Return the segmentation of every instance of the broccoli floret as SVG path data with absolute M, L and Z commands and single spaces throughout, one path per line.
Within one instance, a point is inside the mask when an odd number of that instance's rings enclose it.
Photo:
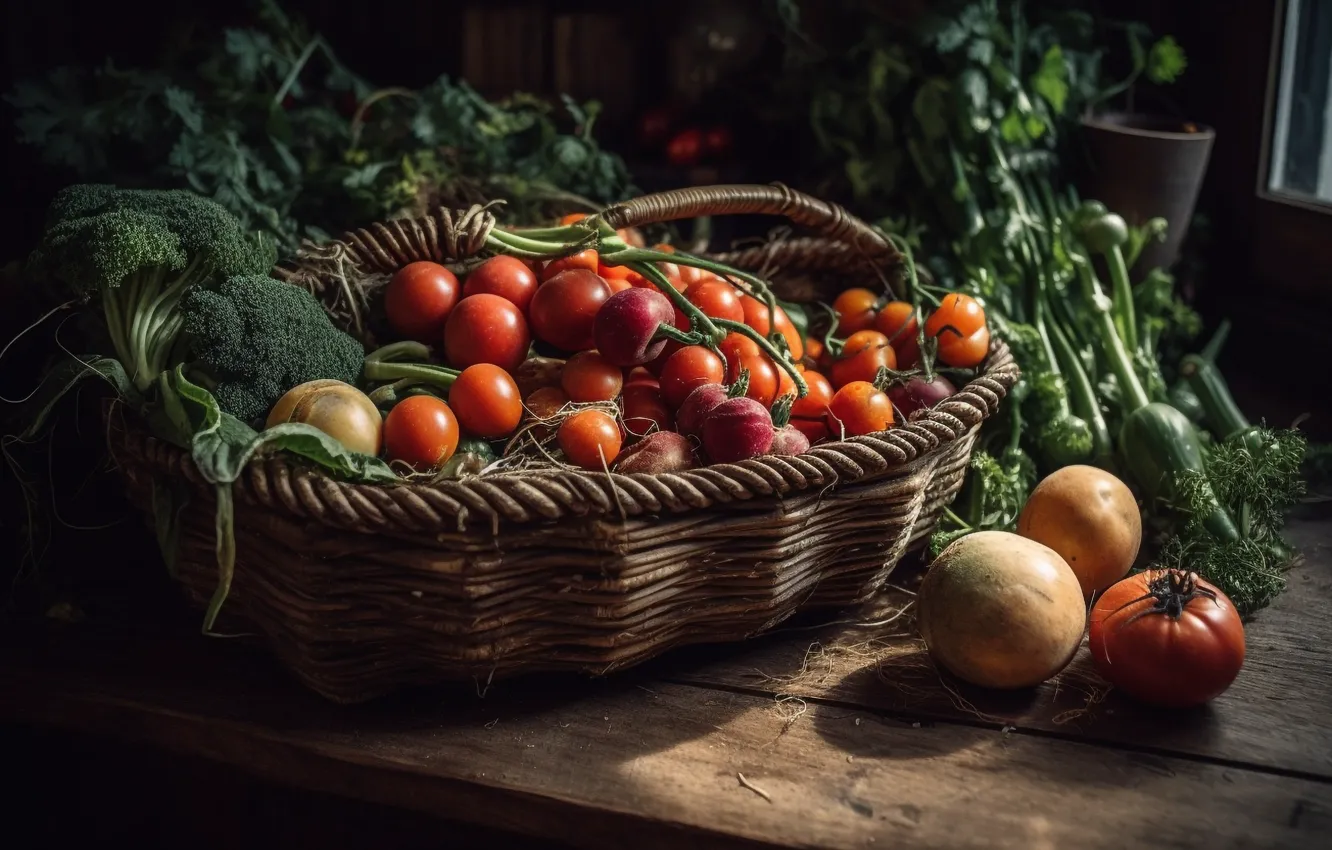
M 148 389 L 160 373 L 180 361 L 179 335 L 183 321 L 178 309 L 181 297 L 194 286 L 233 275 L 261 273 L 272 267 L 276 257 L 273 246 L 262 238 L 246 234 L 233 216 L 217 203 L 184 190 L 123 190 L 100 184 L 83 184 L 60 191 L 49 207 L 47 231 L 28 262 L 36 275 L 62 284 L 67 296 L 84 301 L 99 297 L 104 312 L 107 331 L 116 355 L 140 392 Z
M 364 352 L 359 342 L 336 327 L 312 294 L 305 290 L 261 275 L 230 276 L 215 287 L 190 289 L 182 304 L 186 339 L 195 361 L 194 366 L 205 374 L 222 409 L 249 423 L 264 416 L 287 390 L 299 384 L 318 379 L 333 379 L 354 383 L 363 368 Z

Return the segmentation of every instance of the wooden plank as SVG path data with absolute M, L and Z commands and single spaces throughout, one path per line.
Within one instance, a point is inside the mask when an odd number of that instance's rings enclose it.
M 580 847 L 725 847 L 932 847 L 1317 846 L 1332 826 L 1332 783 L 955 724 L 911 724 L 834 706 L 812 705 L 792 722 L 770 699 L 627 677 L 598 682 L 532 681 L 477 700 L 476 693 L 453 691 L 353 708 L 331 705 L 297 687 L 263 658 L 225 641 L 88 638 L 74 638 L 0 648 L 0 716 L 15 721 L 78 729 L 153 744 L 243 768 L 275 781 L 541 836 L 570 837 Z M 740 773 L 763 794 L 741 785 Z
M 787 694 L 867 707 L 908 717 L 950 718 L 999 728 L 1009 726 L 1165 754 L 1184 755 L 1263 767 L 1328 780 L 1332 773 L 1332 616 L 1332 525 L 1321 519 L 1292 521 L 1289 535 L 1305 558 L 1290 574 L 1288 590 L 1246 627 L 1247 662 L 1233 687 L 1207 707 L 1182 713 L 1153 710 L 1112 691 L 1093 672 L 1085 647 L 1064 675 L 1034 691 L 1001 695 L 949 681 L 956 693 L 946 690 L 915 636 L 910 616 L 879 629 L 840 628 L 773 635 L 737 651 L 686 654 L 674 659 L 665 676 L 678 682 L 729 687 L 756 694 Z M 865 642 L 888 632 L 908 635 L 865 647 Z

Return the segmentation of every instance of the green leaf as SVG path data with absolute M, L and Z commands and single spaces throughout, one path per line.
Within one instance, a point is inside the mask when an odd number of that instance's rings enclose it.
M 1000 133 L 1005 142 L 1012 143 L 1018 143 L 1026 140 L 1022 117 L 1015 111 L 1009 111 L 1000 123 Z
M 1056 114 L 1063 114 L 1069 91 L 1067 72 L 1061 47 L 1056 43 L 1046 51 L 1040 68 L 1031 79 L 1032 88 L 1049 103 Z
M 1146 72 L 1148 79 L 1157 84 L 1172 83 L 1187 69 L 1187 61 L 1183 50 L 1172 36 L 1165 36 L 1152 45 L 1147 59 Z
M 949 88 L 947 82 L 937 77 L 926 81 L 917 92 L 913 102 L 912 111 L 927 141 L 937 141 L 947 136 L 946 97 Z
M 180 519 L 181 514 L 188 504 L 189 492 L 178 479 L 167 480 L 160 477 L 153 478 L 152 503 L 156 538 L 165 563 L 171 576 L 176 577 L 176 564 L 181 526 Z
M 966 69 L 958 78 L 958 88 L 964 100 L 971 128 L 978 133 L 983 133 L 989 130 L 991 121 L 987 114 L 989 103 L 989 86 L 986 76 L 976 69 Z
M 229 593 L 234 576 L 235 560 L 234 510 L 232 485 L 228 483 L 220 483 L 215 486 L 216 500 L 215 523 L 215 549 L 219 572 L 218 584 L 208 604 L 202 629 L 205 634 L 211 633 L 221 609 Z
M 967 48 L 967 55 L 970 60 L 982 66 L 988 66 L 993 59 L 995 50 L 993 41 L 982 37 L 971 42 Z
M 168 86 L 164 93 L 164 100 L 170 112 L 178 117 L 187 129 L 193 132 L 200 132 L 203 127 L 203 115 L 193 93 L 175 86 Z
M 59 363 L 44 375 L 41 383 L 26 404 L 20 421 L 26 420 L 27 425 L 17 438 L 25 441 L 35 438 L 42 430 L 48 418 L 63 397 L 85 379 L 96 377 L 108 382 L 118 395 L 133 406 L 139 405 L 140 397 L 119 361 L 111 358 L 97 357 L 70 357 Z

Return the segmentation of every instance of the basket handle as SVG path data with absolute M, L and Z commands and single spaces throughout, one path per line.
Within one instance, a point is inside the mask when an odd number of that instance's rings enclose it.
M 813 229 L 829 240 L 848 245 L 868 258 L 890 264 L 900 261 L 902 256 L 884 235 L 836 204 L 820 200 L 779 183 L 769 184 L 737 184 L 682 188 L 645 195 L 610 207 L 601 216 L 612 227 L 621 228 L 705 216 L 733 214 L 758 214 L 784 216 L 795 224 Z

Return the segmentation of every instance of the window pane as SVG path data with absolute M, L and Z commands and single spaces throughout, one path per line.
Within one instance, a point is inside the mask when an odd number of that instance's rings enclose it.
M 1268 189 L 1275 192 L 1325 203 L 1332 203 L 1332 0 L 1290 0 L 1287 4 L 1277 86 Z

